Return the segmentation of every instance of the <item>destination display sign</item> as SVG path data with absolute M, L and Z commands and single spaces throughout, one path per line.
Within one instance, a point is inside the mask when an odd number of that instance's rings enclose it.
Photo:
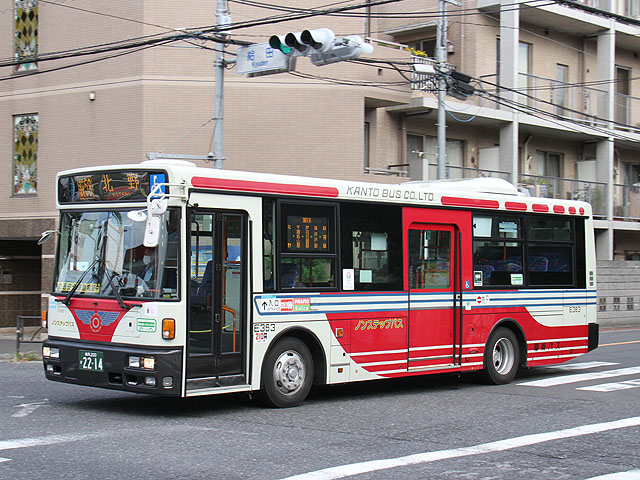
M 155 184 L 166 182 L 166 172 L 134 171 L 114 171 L 83 173 L 60 177 L 58 181 L 58 200 L 60 204 L 71 203 L 106 202 L 138 201 L 145 200 Z M 165 192 L 165 187 L 160 191 Z
M 328 228 L 329 219 L 325 217 L 293 216 L 287 216 L 287 250 L 301 252 L 329 252 L 329 226 Z

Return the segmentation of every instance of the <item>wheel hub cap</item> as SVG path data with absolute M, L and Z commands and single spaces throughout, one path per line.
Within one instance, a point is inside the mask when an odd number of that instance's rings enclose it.
M 304 382 L 305 376 L 305 367 L 303 359 L 298 352 L 290 350 L 282 353 L 278 358 L 275 364 L 273 373 L 275 382 L 278 388 L 283 394 L 290 395 L 296 393 Z
M 511 342 L 503 338 L 501 338 L 495 345 L 493 349 L 493 363 L 496 371 L 500 374 L 505 374 L 511 369 L 515 360 L 515 356 L 514 347 Z

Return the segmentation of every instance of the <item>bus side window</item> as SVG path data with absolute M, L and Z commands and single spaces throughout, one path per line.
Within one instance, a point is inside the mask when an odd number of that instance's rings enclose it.
M 402 213 L 400 207 L 384 205 L 360 205 L 344 202 L 341 206 L 341 245 L 340 252 L 342 269 L 354 269 L 354 285 L 356 291 L 390 291 L 402 289 L 402 227 L 401 223 Z
M 274 271 L 275 238 L 274 231 L 274 211 L 276 202 L 272 199 L 263 199 L 263 288 L 265 292 L 271 292 L 275 290 Z
M 278 203 L 279 216 L 277 226 L 279 237 L 277 244 L 279 249 L 278 254 L 278 262 L 279 272 L 275 272 L 278 279 L 280 289 L 299 289 L 308 288 L 333 289 L 337 287 L 336 275 L 337 261 L 336 235 L 337 231 L 336 227 L 338 210 L 337 204 L 308 201 L 303 201 L 296 203 L 282 201 Z

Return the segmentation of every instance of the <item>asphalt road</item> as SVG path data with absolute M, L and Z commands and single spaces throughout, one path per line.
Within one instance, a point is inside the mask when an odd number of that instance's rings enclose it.
M 165 399 L 49 382 L 43 376 L 41 364 L 0 362 L 0 479 L 30 478 L 119 479 L 125 478 L 160 479 L 280 479 L 296 475 L 306 479 L 350 478 L 355 479 L 590 479 L 609 474 L 608 479 L 640 479 L 640 329 L 602 332 L 600 348 L 566 365 L 529 370 L 506 386 L 484 386 L 469 376 L 443 375 L 315 389 L 304 405 L 291 409 L 267 409 L 254 405 L 245 395 Z

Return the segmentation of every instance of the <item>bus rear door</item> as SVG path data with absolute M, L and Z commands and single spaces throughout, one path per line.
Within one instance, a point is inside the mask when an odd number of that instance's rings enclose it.
M 405 208 L 403 214 L 407 258 L 405 260 L 405 287 L 409 292 L 409 334 L 408 371 L 424 371 L 459 367 L 461 361 L 462 293 L 462 256 L 468 246 L 471 221 L 471 212 Z

